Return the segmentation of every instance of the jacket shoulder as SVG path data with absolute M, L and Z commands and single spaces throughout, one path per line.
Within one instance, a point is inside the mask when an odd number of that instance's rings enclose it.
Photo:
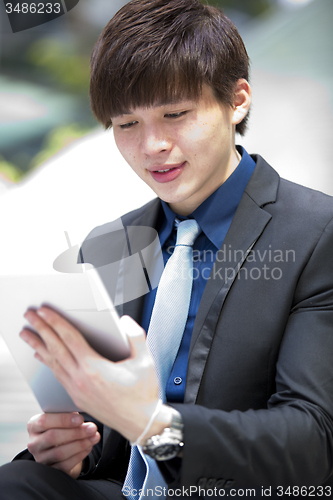
M 278 209 L 284 213 L 285 217 L 289 217 L 304 221 L 308 226 L 317 225 L 326 226 L 333 217 L 333 197 L 316 190 L 303 186 L 285 179 L 281 178 L 276 203 L 276 209 Z M 272 207 L 272 211 L 274 211 L 274 207 Z
M 127 241 L 128 235 L 125 230 L 125 227 L 134 226 L 147 226 L 153 228 L 155 227 L 155 222 L 159 212 L 160 203 L 160 199 L 155 199 L 136 210 L 132 211 L 113 221 L 96 227 L 87 235 L 81 246 L 78 259 L 79 263 L 90 263 L 96 266 L 101 266 L 110 263 L 110 253 L 113 252 L 113 259 L 120 259 L 123 255 L 124 248 L 127 248 Z
M 140 221 L 151 215 L 157 210 L 160 202 L 157 198 L 139 208 L 127 213 L 123 215 L 119 218 L 113 221 L 103 224 L 92 229 L 85 239 L 85 240 L 103 235 L 118 230 L 122 229 L 126 226 L 134 224 L 138 221 Z
M 286 218 L 286 224 L 293 219 L 297 220 L 301 219 L 309 223 L 319 224 L 326 224 L 333 218 L 333 197 L 316 190 L 298 184 L 280 177 L 278 173 L 259 155 L 251 155 L 256 162 L 256 168 L 245 191 L 260 206 L 273 215 L 278 215 Z

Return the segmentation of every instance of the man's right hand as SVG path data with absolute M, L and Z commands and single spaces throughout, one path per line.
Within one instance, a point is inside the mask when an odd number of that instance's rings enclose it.
M 27 426 L 29 437 L 28 449 L 37 462 L 48 465 L 63 471 L 75 479 L 78 477 L 81 471 L 83 461 L 91 451 L 94 445 L 98 443 L 100 439 L 100 435 L 94 423 L 85 423 L 82 415 L 75 413 L 49 413 L 37 415 L 31 418 Z

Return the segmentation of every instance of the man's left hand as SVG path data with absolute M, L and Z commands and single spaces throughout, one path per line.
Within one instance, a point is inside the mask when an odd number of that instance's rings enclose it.
M 35 356 L 52 370 L 57 379 L 65 388 L 75 404 L 81 409 L 94 417 L 101 422 L 116 430 L 131 441 L 135 441 L 142 432 L 155 408 L 158 400 L 158 383 L 153 360 L 145 342 L 145 331 L 133 320 L 128 315 L 121 318 L 122 327 L 128 336 L 132 353 L 128 359 L 115 363 L 104 358 L 91 348 L 79 331 L 60 315 L 51 309 L 43 306 L 36 311 L 30 309 L 26 312 L 25 317 L 40 336 L 35 335 L 30 329 L 24 329 L 19 335 L 36 351 Z

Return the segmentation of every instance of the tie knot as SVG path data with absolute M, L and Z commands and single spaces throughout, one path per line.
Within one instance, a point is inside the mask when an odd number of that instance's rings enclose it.
M 197 222 L 193 219 L 188 219 L 183 221 L 178 224 L 177 235 L 176 246 L 181 245 L 192 246 L 194 243 L 197 237 L 200 233 L 201 229 Z

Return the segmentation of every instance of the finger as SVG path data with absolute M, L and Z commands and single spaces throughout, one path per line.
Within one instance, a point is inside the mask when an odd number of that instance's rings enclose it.
M 24 327 L 20 333 L 21 338 L 36 350 L 37 348 L 42 349 L 47 349 L 46 345 L 42 339 L 38 334 L 27 327 Z
M 52 467 L 62 471 L 70 475 L 78 464 L 82 462 L 89 454 L 92 450 L 92 446 L 90 446 L 90 447 L 71 457 L 66 460 L 52 465 Z M 76 477 L 80 474 L 80 470 L 76 473 Z
M 28 328 L 24 328 L 19 334 L 20 337 L 33 349 L 37 352 L 38 352 L 41 359 L 48 357 L 47 347 L 46 346 L 44 342 L 40 337 L 40 336 L 33 332 L 29 329 Z
M 97 427 L 94 423 L 89 423 L 83 424 L 80 427 L 72 429 L 52 429 L 45 432 L 42 439 L 43 443 L 44 449 L 49 449 L 53 447 L 59 447 L 77 441 L 94 438 L 94 441 L 98 432 Z
M 37 310 L 37 314 L 57 333 L 75 360 L 76 359 L 88 355 L 96 354 L 94 350 L 89 345 L 80 332 L 64 318 L 59 314 L 51 309 L 44 306 Z
M 43 340 L 36 334 L 30 330 L 25 328 L 18 335 L 31 347 L 35 350 L 34 357 L 46 365 L 57 371 L 58 375 L 63 379 L 67 373 L 64 369 L 59 363 L 49 352 Z
M 37 461 L 41 461 L 49 464 L 59 460 L 66 459 L 70 456 L 90 445 L 91 443 L 96 444 L 100 438 L 100 434 L 92 424 L 89 429 L 63 430 L 55 429 L 49 430 L 44 433 L 32 435 L 27 447 Z M 61 453 L 63 451 L 65 455 L 58 456 L 57 452 Z
M 18 335 L 31 347 L 35 350 L 34 357 L 44 364 L 52 369 L 56 377 L 61 383 L 67 379 L 68 373 L 59 363 L 49 352 L 45 344 L 41 338 L 36 334 L 30 330 L 25 328 Z
M 54 465 L 58 463 L 63 462 L 85 450 L 92 449 L 93 445 L 97 443 L 100 439 L 99 432 L 93 436 L 89 438 L 82 439 L 68 443 L 60 446 L 56 446 L 49 449 L 39 451 L 35 453 L 28 448 L 38 462 L 42 463 L 46 465 Z
M 26 338 L 28 342 L 33 342 L 29 345 L 36 345 L 36 350 L 40 355 L 48 366 L 52 365 L 53 360 L 56 360 L 59 365 L 74 369 L 77 365 L 76 360 L 72 355 L 72 354 L 62 340 L 57 331 L 52 328 L 34 311 L 30 309 L 26 312 L 24 316 L 34 328 L 44 342 L 46 349 L 44 347 L 41 343 L 36 340 L 36 336 L 28 336 L 26 329 L 23 334 Z
M 42 339 L 38 335 L 34 333 L 30 330 L 25 328 L 18 334 L 31 348 L 35 350 L 34 357 L 47 366 L 54 370 L 58 373 L 57 378 L 61 377 L 62 380 L 67 373 L 59 364 L 57 360 L 50 355 L 46 346 Z
M 31 435 L 31 441 L 28 442 L 28 450 L 34 455 L 40 454 L 48 450 L 85 439 L 95 438 L 97 434 L 97 429 L 95 424 L 88 424 L 88 427 L 81 426 L 80 428 L 72 429 L 51 429 L 43 433 Z
M 34 356 L 37 360 L 41 362 L 47 366 L 48 366 L 47 356 L 45 356 L 43 357 L 40 353 L 36 352 L 35 351 Z M 54 360 L 54 365 L 58 364 L 57 365 L 60 370 L 61 368 L 59 364 L 56 360 Z M 64 373 L 68 373 L 66 372 L 64 371 Z
M 100 436 L 97 430 L 97 426 L 93 423 L 84 423 L 78 427 L 67 429 L 52 428 L 40 433 L 29 432 L 30 441 L 28 443 L 28 449 L 38 461 L 41 461 L 45 455 L 45 452 L 56 448 L 82 440 L 91 440 L 94 444 L 99 441 Z
M 58 428 L 72 428 L 80 426 L 83 424 L 84 420 L 83 416 L 76 412 L 70 413 L 48 413 L 38 414 L 34 416 L 29 420 L 28 425 L 28 431 L 35 433 L 40 433 L 44 432 L 49 429 Z

